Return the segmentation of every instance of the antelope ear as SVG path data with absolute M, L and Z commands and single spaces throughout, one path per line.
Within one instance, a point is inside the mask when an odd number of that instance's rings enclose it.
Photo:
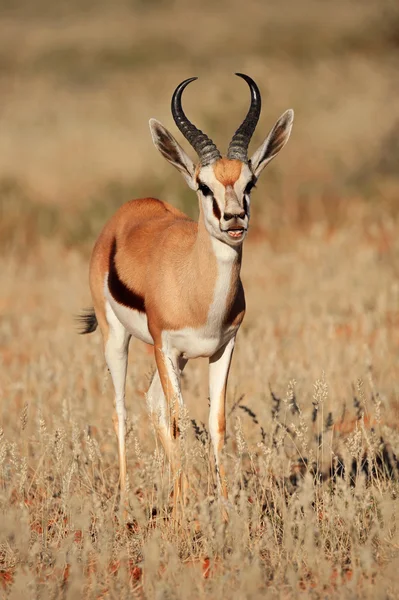
M 264 168 L 281 150 L 289 139 L 292 127 L 294 116 L 294 111 L 290 108 L 279 118 L 267 137 L 261 145 L 255 152 L 251 158 L 251 166 L 255 177 L 258 177 Z
M 149 122 L 150 129 L 153 141 L 155 145 L 168 162 L 178 169 L 191 189 L 196 190 L 197 186 L 194 179 L 195 167 L 194 163 L 175 139 L 171 133 L 158 121 L 152 118 Z

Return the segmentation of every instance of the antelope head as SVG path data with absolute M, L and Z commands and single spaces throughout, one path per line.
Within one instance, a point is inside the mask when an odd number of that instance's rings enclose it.
M 251 105 L 244 120 L 233 136 L 228 148 L 227 157 L 223 157 L 211 139 L 190 122 L 183 111 L 181 97 L 186 86 L 197 78 L 191 78 L 184 81 L 177 87 L 173 95 L 171 107 L 173 117 L 178 128 L 198 154 L 199 162 L 195 164 L 167 129 L 158 120 L 150 119 L 150 129 L 154 143 L 164 157 L 180 171 L 190 188 L 197 192 L 201 211 L 204 217 L 205 225 L 210 235 L 231 246 L 241 246 L 247 232 L 250 214 L 250 194 L 264 168 L 279 152 L 289 139 L 294 115 L 293 110 L 289 109 L 279 118 L 263 142 L 250 158 L 248 158 L 248 147 L 258 122 L 261 110 L 261 98 L 259 88 L 249 76 L 237 73 L 248 84 L 251 94 Z

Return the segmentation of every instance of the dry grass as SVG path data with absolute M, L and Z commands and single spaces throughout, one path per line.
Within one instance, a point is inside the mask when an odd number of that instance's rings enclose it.
M 4 2 L 0 30 L 0 399 L 0 598 L 218 598 L 398 598 L 399 364 L 398 109 L 396 76 L 398 64 L 397 8 L 388 2 L 291 3 L 221 2 L 190 8 L 181 1 L 93 3 Z M 159 195 L 195 214 L 195 198 L 152 148 L 146 120 L 154 115 L 170 126 L 169 99 L 175 83 L 194 73 L 202 77 L 187 94 L 187 112 L 222 145 L 227 143 L 248 102 L 246 89 L 228 73 L 237 69 L 252 74 L 264 90 L 264 110 L 256 141 L 266 134 L 274 119 L 289 105 L 297 111 L 293 138 L 253 194 L 252 224 L 242 272 L 249 307 L 238 341 L 230 378 L 228 398 L 227 467 L 230 496 L 230 523 L 224 526 L 217 503 L 207 427 L 206 360 L 189 363 L 183 381 L 187 412 L 182 419 L 182 451 L 191 486 L 190 501 L 179 524 L 171 519 L 170 474 L 147 417 L 145 394 L 155 361 L 142 344 L 132 342 L 127 391 L 129 484 L 127 523 L 118 510 L 117 450 L 111 421 L 112 391 L 104 366 L 99 335 L 78 337 L 71 317 L 90 302 L 87 280 L 88 253 L 103 222 L 125 200 L 141 194 Z

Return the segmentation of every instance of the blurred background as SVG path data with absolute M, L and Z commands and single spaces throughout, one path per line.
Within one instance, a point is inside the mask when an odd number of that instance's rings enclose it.
M 399 178 L 399 5 L 392 0 L 308 0 L 250 1 L 225 0 L 190 3 L 180 0 L 132 0 L 98 1 L 0 0 L 0 244 L 19 253 L 43 237 L 57 237 L 67 246 L 90 247 L 105 219 L 124 201 L 142 195 L 160 196 L 196 216 L 196 199 L 153 147 L 148 127 L 149 117 L 159 118 L 182 142 L 170 115 L 170 98 L 179 81 L 195 75 L 201 78 L 186 91 L 184 101 L 188 116 L 206 131 L 225 152 L 230 138 L 246 112 L 249 100 L 248 87 L 232 74 L 237 70 L 249 74 L 258 82 L 263 96 L 263 111 L 251 149 L 262 141 L 278 116 L 287 108 L 294 107 L 296 118 L 291 142 L 261 180 L 254 198 L 252 227 L 276 244 L 288 227 L 292 236 L 317 222 L 332 228 L 366 215 L 373 219 L 397 214 Z

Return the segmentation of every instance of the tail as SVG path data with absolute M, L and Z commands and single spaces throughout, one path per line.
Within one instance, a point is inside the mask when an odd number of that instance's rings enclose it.
M 76 320 L 79 325 L 79 329 L 78 334 L 88 334 L 93 332 L 97 329 L 98 323 L 95 313 L 94 308 L 84 309 L 81 314 L 77 315 Z

